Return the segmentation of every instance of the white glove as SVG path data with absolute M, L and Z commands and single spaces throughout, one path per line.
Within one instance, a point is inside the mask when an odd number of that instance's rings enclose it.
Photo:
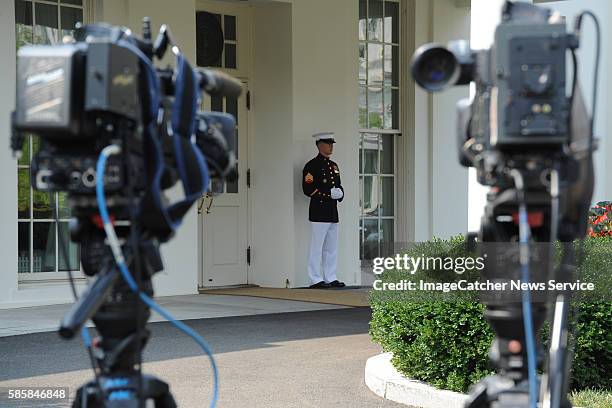
M 331 198 L 337 200 L 342 198 L 343 196 L 343 191 L 339 188 L 334 187 L 334 188 L 331 189 Z

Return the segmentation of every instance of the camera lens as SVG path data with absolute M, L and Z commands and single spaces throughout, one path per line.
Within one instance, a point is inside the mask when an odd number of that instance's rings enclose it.
M 413 79 L 423 88 L 429 91 L 440 91 L 455 84 L 459 78 L 460 70 L 460 65 L 454 54 L 445 47 L 435 44 L 426 44 L 417 49 L 412 59 L 411 65 Z

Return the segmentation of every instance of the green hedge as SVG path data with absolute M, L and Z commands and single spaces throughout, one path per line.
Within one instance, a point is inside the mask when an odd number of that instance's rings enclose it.
M 488 359 L 488 352 L 493 335 L 483 315 L 483 306 L 471 298 L 463 300 L 443 301 L 438 298 L 427 300 L 421 298 L 415 301 L 415 292 L 390 292 L 372 291 L 370 296 L 372 311 L 370 334 L 373 340 L 381 345 L 383 350 L 393 353 L 392 364 L 406 376 L 424 381 L 440 388 L 463 392 L 472 384 L 493 371 Z M 578 303 L 577 337 L 575 343 L 572 379 L 572 389 L 589 388 L 611 390 L 612 384 L 612 306 L 610 302 L 583 302 Z M 590 238 L 585 241 L 585 262 L 582 267 L 582 276 L 594 276 L 602 271 L 610 271 L 612 240 Z M 455 237 L 448 241 L 436 239 L 419 245 L 407 251 L 410 256 L 467 256 L 463 237 Z M 383 274 L 383 281 L 396 281 L 400 275 L 394 271 Z M 428 280 L 446 273 L 441 271 L 430 271 L 426 274 Z M 544 344 L 547 340 L 548 331 L 546 327 L 542 332 Z M 453 276 L 446 275 L 444 279 L 453 279 Z M 465 274 L 457 278 L 469 278 Z

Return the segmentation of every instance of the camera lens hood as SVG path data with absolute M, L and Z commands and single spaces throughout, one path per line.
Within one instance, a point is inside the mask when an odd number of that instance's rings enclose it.
M 444 90 L 456 84 L 461 74 L 461 65 L 455 54 L 446 47 L 440 44 L 430 43 L 421 46 L 415 52 L 411 61 L 411 73 L 417 84 L 426 90 L 432 92 L 436 92 Z

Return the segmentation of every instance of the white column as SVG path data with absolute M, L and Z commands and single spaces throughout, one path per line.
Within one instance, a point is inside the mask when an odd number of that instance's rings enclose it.
M 3 62 L 0 66 L 0 112 L 0 181 L 3 197 L 0 201 L 0 223 L 3 233 L 3 238 L 0 242 L 0 261 L 2 265 L 0 272 L 0 303 L 10 300 L 13 292 L 17 290 L 17 161 L 13 159 L 9 148 L 10 128 L 10 113 L 14 109 L 15 93 L 16 63 L 15 36 L 15 17 L 14 0 L 0 0 L 0 53 L 3 57 Z
M 506 0 L 471 0 L 470 44 L 472 49 L 485 49 L 490 47 L 493 42 L 495 29 L 501 20 L 501 9 Z M 476 171 L 474 168 L 469 168 L 468 206 L 468 231 L 478 231 L 486 202 L 486 193 L 488 189 L 477 182 Z M 473 84 L 470 88 L 470 97 L 473 97 L 475 90 Z

